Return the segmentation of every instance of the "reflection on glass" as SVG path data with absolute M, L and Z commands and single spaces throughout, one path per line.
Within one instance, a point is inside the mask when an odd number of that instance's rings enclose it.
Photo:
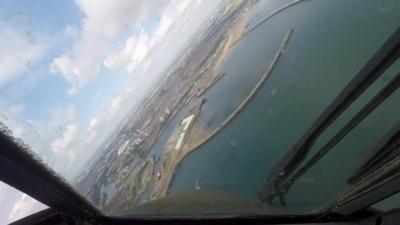
M 0 224 L 8 224 L 30 215 L 48 207 L 46 206 L 27 195 L 19 191 L 4 183 L 0 182 L 0 203 L 1 207 L 0 214 Z
M 52 169 L 73 185 L 78 192 L 106 214 L 120 216 L 141 215 L 246 214 L 306 214 L 316 211 L 349 188 L 348 180 L 361 162 L 363 154 L 372 151 L 384 132 L 397 122 L 399 93 L 395 92 L 320 161 L 295 182 L 285 196 L 285 203 L 276 201 L 268 202 L 262 197 L 268 175 L 279 161 L 400 24 L 400 2 L 391 0 L 315 1 L 270 0 L 266 1 L 221 0 L 117 1 L 78 1 L 6 2 L 0 9 L 0 61 L 1 65 L 0 86 L 0 121 L 15 137 L 20 138 Z M 314 147 L 319 147 L 380 90 L 394 78 L 400 66 L 396 63 L 376 81 L 360 99 L 322 135 Z

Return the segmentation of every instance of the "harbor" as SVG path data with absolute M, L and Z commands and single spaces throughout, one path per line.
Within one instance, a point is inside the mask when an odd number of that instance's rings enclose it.
M 276 161 L 293 145 L 320 113 L 365 62 L 369 55 L 373 54 L 387 36 L 392 33 L 394 25 L 386 21 L 398 20 L 398 16 L 387 7 L 388 1 L 369 1 L 369 5 L 360 0 L 353 2 L 343 0 L 333 1 L 259 1 L 249 5 L 238 5 L 238 14 L 224 14 L 199 40 L 198 45 L 194 45 L 185 54 L 190 56 L 177 61 L 150 96 L 146 98 L 122 127 L 120 133 L 106 143 L 103 157 L 96 161 L 90 173 L 81 179 L 80 189 L 92 201 L 107 210 L 128 210 L 137 205 L 150 204 L 186 192 L 197 194 L 220 191 L 257 201 L 266 177 Z M 303 202 L 305 198 L 328 200 L 333 196 L 329 191 L 315 194 L 309 183 L 313 183 L 317 188 L 327 190 L 331 187 L 338 189 L 347 187 L 345 181 L 339 183 L 341 168 L 336 169 L 333 177 L 326 162 L 321 162 L 319 170 L 311 171 L 315 179 L 306 176 L 299 181 L 287 198 L 298 205 L 312 206 L 312 202 Z M 370 27 L 381 23 L 380 31 L 369 37 Z M 329 182 L 336 178 L 335 185 Z M 332 162 L 335 156 L 328 156 Z M 312 20 L 317 16 L 322 20 Z
M 289 29 L 283 38 L 281 43 L 276 52 L 273 59 L 270 64 L 268 64 L 259 80 L 251 91 L 228 117 L 210 133 L 205 137 L 200 139 L 201 135 L 196 134 L 195 132 L 191 133 L 192 127 L 197 118 L 201 112 L 201 108 L 205 101 L 203 98 L 198 105 L 196 105 L 182 121 L 181 124 L 171 136 L 170 140 L 167 144 L 162 157 L 163 163 L 161 179 L 157 183 L 152 195 L 152 199 L 160 198 L 165 196 L 167 192 L 176 169 L 184 158 L 189 154 L 194 151 L 217 135 L 225 126 L 229 124 L 252 99 L 270 75 L 278 62 L 293 33 L 293 29 Z M 216 81 L 220 80 L 221 74 Z
M 201 99 L 189 112 L 172 134 L 168 141 L 164 151 L 161 157 L 162 166 L 160 170 L 157 174 L 157 177 L 151 197 L 151 199 L 156 199 L 166 195 L 168 186 L 172 179 L 174 175 L 174 171 L 181 161 L 190 151 L 188 147 L 187 139 L 191 134 L 192 128 L 197 118 L 201 112 L 201 108 L 206 101 L 206 99 Z

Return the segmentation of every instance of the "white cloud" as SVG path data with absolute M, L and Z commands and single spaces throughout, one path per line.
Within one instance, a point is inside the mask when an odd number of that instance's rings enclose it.
M 183 48 L 191 39 L 205 21 L 209 18 L 220 2 L 221 1 L 204 2 L 200 0 L 195 1 L 187 0 L 173 0 L 164 8 L 157 27 L 151 37 L 143 30 L 138 34 L 133 35 L 126 40 L 124 46 L 118 48 L 113 52 L 109 53 L 104 61 L 104 66 L 109 69 L 114 70 L 126 69 L 127 72 L 139 76 L 141 75 L 147 78 L 139 81 L 144 85 L 151 82 L 152 78 L 163 71 L 172 61 Z
M 29 145 L 33 151 L 37 153 L 46 163 L 58 172 L 61 173 L 70 168 L 76 157 L 75 146 L 78 142 L 79 138 L 79 125 L 76 121 L 77 108 L 73 105 L 69 105 L 64 107 L 57 107 L 49 111 L 51 117 L 47 120 L 42 120 L 24 119 L 23 117 L 24 105 L 18 104 L 3 108 L 0 120 L 2 121 L 12 130 L 15 137 L 23 139 L 25 143 Z
M 55 165 L 55 170 L 64 175 L 74 164 L 78 153 L 76 148 L 79 142 L 78 134 L 79 132 L 79 123 L 72 123 L 67 125 L 61 137 L 52 141 L 51 146 L 51 150 L 55 155 L 57 161 Z
M 118 95 L 114 97 L 110 105 L 90 120 L 86 137 L 86 143 L 94 146 L 103 140 L 99 136 L 103 137 L 109 133 L 106 132 L 111 130 L 110 124 L 117 125 L 118 121 L 122 119 L 130 108 L 128 104 L 125 104 L 128 100 L 134 98 L 132 89 L 128 88 L 122 92 Z
M 91 119 L 87 128 L 82 127 L 76 120 L 78 110 L 75 105 L 70 105 L 63 107 L 57 107 L 49 111 L 50 115 L 50 119 L 45 121 L 31 120 L 23 119 L 24 105 L 19 104 L 10 106 L 1 110 L 2 112 L 0 119 L 13 131 L 15 137 L 22 138 L 32 149 L 35 152 L 45 159 L 45 162 L 57 172 L 63 175 L 67 180 L 73 177 L 76 168 L 85 163 L 89 158 L 98 145 L 102 142 L 116 124 L 120 121 L 130 108 L 126 103 L 128 99 L 134 99 L 134 93 L 128 88 L 118 95 L 114 97 L 110 105 Z
M 146 32 L 142 29 L 139 35 L 134 35 L 127 39 L 125 45 L 121 48 L 117 50 L 117 52 L 109 54 L 107 58 L 103 61 L 106 68 L 110 69 L 115 70 L 126 68 L 128 73 L 132 73 L 132 68 L 135 68 L 138 64 L 142 62 L 147 55 L 149 51 L 150 45 L 150 41 L 149 37 Z
M 62 136 L 58 139 L 54 140 L 51 144 L 51 149 L 54 154 L 59 155 L 67 153 L 71 148 L 75 141 L 79 130 L 79 124 L 77 123 L 72 123 L 67 125 L 65 130 Z
M 40 60 L 43 56 L 47 48 L 47 47 L 39 38 L 28 32 L 24 32 L 2 25 L 0 29 L 0 88 L 4 87 L 5 85 L 19 77 L 23 74 L 28 70 L 33 68 L 36 62 Z M 26 75 L 29 73 L 25 73 Z
M 21 208 L 17 209 L 16 206 L 16 202 L 22 202 L 21 199 L 23 193 L 7 184 L 0 181 L 0 203 L 1 207 L 0 214 L 0 224 L 8 224 L 22 217 L 27 216 L 35 212 L 35 210 L 32 211 L 28 210 L 21 210 Z M 43 208 L 34 208 L 39 210 Z M 21 206 L 22 203 L 18 204 Z
M 111 1 L 93 0 L 77 0 L 76 3 L 84 15 L 82 22 L 82 26 L 73 44 L 71 51 L 67 51 L 63 54 L 53 60 L 49 67 L 49 71 L 54 74 L 60 74 L 70 83 L 71 87 L 66 93 L 73 95 L 87 84 L 91 80 L 96 77 L 101 70 L 102 63 L 106 49 L 122 33 L 137 27 L 146 19 L 158 12 L 158 8 L 165 4 L 165 1 L 148 0 L 144 1 L 120 0 Z
M 71 50 L 54 59 L 49 67 L 49 71 L 54 74 L 60 74 L 69 82 L 71 86 L 66 93 L 73 95 L 99 74 L 103 66 L 108 69 L 115 70 L 125 69 L 128 73 L 137 75 L 150 74 L 156 74 L 163 70 L 190 39 L 194 33 L 221 1 L 204 2 L 200 0 L 195 1 L 185 0 L 158 1 L 154 0 L 142 1 L 121 0 L 111 1 L 89 0 L 77 0 L 76 3 L 84 15 L 82 26 L 78 32 L 70 26 L 66 28 L 67 35 L 76 37 Z M 162 10 L 157 28 L 150 32 L 144 29 L 143 23 L 153 17 Z M 139 29 L 137 33 L 128 38 L 114 50 L 112 49 L 121 34 Z M 158 67 L 149 72 L 151 65 Z
M 66 126 L 65 125 L 74 121 L 76 117 L 77 113 L 77 109 L 75 105 L 71 104 L 70 105 L 63 107 L 57 107 L 50 110 L 50 114 L 51 118 L 49 124 L 49 129 L 51 129 L 55 131 L 59 129 L 61 129 Z
M 37 150 L 37 153 L 41 152 L 49 146 L 45 143 L 49 140 L 45 124 L 41 122 L 31 120 L 27 120 L 23 118 L 23 112 L 25 109 L 25 105 L 21 104 L 16 104 L 8 106 L 1 108 L 1 116 L 0 120 L 13 132 L 14 137 L 23 139 L 25 143 L 29 145 L 33 150 Z
M 55 74 L 60 74 L 71 84 L 71 88 L 67 91 L 69 95 L 74 95 L 77 91 L 83 87 L 100 72 L 100 66 L 99 62 L 103 57 L 103 51 L 105 43 L 104 38 L 94 33 L 83 33 L 78 41 L 74 43 L 71 53 L 66 53 L 57 58 L 53 59 L 53 61 L 49 67 L 49 72 Z
M 161 7 L 168 1 L 150 0 L 143 1 L 133 0 L 115 0 L 111 1 L 93 0 L 77 0 L 76 2 L 81 11 L 84 13 L 85 17 L 83 21 L 84 23 L 83 32 L 89 32 L 98 33 L 110 38 L 116 36 L 127 28 L 125 26 L 136 26 L 144 21 L 157 12 L 157 8 Z
M 10 223 L 27 216 L 44 209 L 48 207 L 44 205 L 36 200 L 25 194 L 22 194 L 21 198 L 16 202 L 8 218 Z

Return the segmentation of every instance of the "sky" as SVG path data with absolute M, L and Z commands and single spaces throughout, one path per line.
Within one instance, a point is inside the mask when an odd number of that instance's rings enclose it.
M 47 208 L 48 207 L 27 195 L 1 182 L 0 183 L 0 224 L 3 225 L 8 224 L 29 215 Z
M 148 0 L 144 1 L 126 0 L 58 0 L 24 1 L 0 0 L 0 120 L 12 130 L 15 137 L 22 138 L 41 159 L 50 167 L 70 181 L 93 155 L 94 151 L 132 107 L 142 99 L 151 86 L 161 77 L 174 60 L 198 33 L 224 0 Z M 32 207 L 27 196 L 0 185 L 0 224 L 16 215 L 16 212 Z

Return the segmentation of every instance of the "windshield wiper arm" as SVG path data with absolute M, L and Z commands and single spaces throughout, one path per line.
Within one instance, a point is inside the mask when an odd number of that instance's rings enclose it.
M 290 175 L 300 164 L 306 157 L 314 143 L 325 130 L 377 79 L 377 78 L 399 58 L 400 52 L 400 27 L 399 27 L 366 64 L 360 71 L 347 85 L 305 133 L 302 137 L 281 160 L 270 173 L 260 195 L 261 200 L 271 203 L 276 196 L 282 196 L 282 194 L 279 187 L 282 181 L 286 180 Z M 281 204 L 284 204 L 282 197 L 281 198 Z
M 348 134 L 362 121 L 375 109 L 387 98 L 397 90 L 400 86 L 400 73 L 376 95 L 372 99 L 342 128 L 319 150 L 316 153 L 310 160 L 305 163 L 305 165 L 295 172 L 296 173 L 283 182 L 280 187 L 286 192 L 297 179 L 303 175 L 316 163 L 327 153 L 335 146 Z M 396 145 L 400 144 L 397 139 Z

